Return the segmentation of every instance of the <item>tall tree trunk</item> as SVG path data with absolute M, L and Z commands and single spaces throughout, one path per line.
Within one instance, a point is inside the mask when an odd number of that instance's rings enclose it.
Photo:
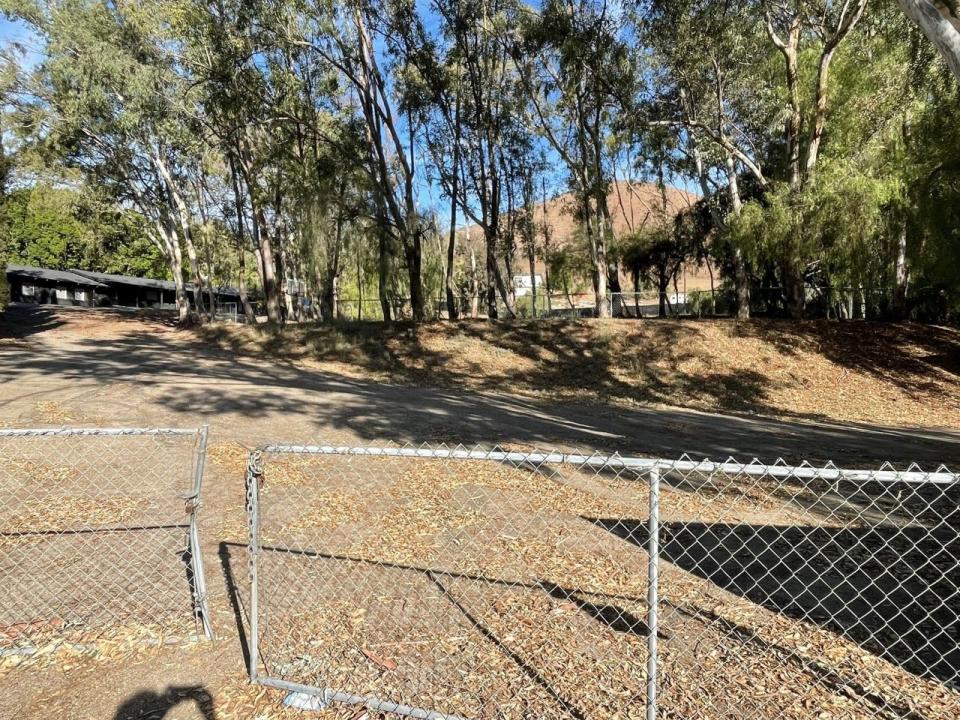
M 175 287 L 175 295 L 178 314 L 178 322 L 183 325 L 189 321 L 190 307 L 183 277 L 183 271 L 182 256 L 177 235 L 170 225 L 155 218 L 154 222 L 159 242 L 155 243 L 163 250 L 169 266 Z
M 268 320 L 271 323 L 279 323 L 281 319 L 279 293 L 279 289 L 276 276 L 276 271 L 271 240 L 266 229 L 265 217 L 261 208 L 255 204 L 252 219 L 252 230 L 254 242 L 259 251 L 261 278 Z
M 454 117 L 454 136 L 452 166 L 453 170 L 450 182 L 451 189 L 450 194 L 450 219 L 445 272 L 445 285 L 448 316 L 449 320 L 456 320 L 459 316 L 455 294 L 454 270 L 456 239 L 457 201 L 459 185 L 460 142 L 460 95 L 458 86 L 456 90 Z
M 750 309 L 749 282 L 746 265 L 742 249 L 735 244 L 733 250 L 734 272 L 734 281 L 736 301 L 736 317 L 741 320 L 750 319 Z M 739 217 L 743 207 L 739 189 L 736 167 L 733 157 L 727 154 L 726 161 L 727 188 L 731 206 L 731 212 L 734 217 Z
M 358 297 L 358 304 L 356 320 L 359 322 L 362 319 L 363 305 L 364 300 L 363 295 L 363 270 L 361 260 L 360 252 L 358 247 L 357 254 L 357 275 Z
M 590 206 L 591 202 L 589 196 L 585 201 L 585 224 L 591 253 L 592 267 L 592 280 L 595 296 L 595 313 L 597 318 L 606 318 L 610 316 L 609 302 L 607 295 L 607 273 L 605 243 L 602 238 L 603 228 L 603 223 L 598 213 L 595 214 Z
M 258 266 L 267 314 L 268 322 L 279 323 L 281 319 L 279 295 L 274 255 L 270 235 L 262 205 L 255 196 L 253 191 L 255 186 L 251 164 L 250 153 L 238 144 L 235 150 L 240 172 L 246 187 L 251 209 L 251 231 L 254 249 L 258 262 Z
M 206 285 L 208 297 L 208 317 L 211 322 L 216 318 L 216 296 L 212 279 L 214 275 L 212 258 L 210 244 L 210 238 L 207 236 L 204 246 L 207 270 L 207 280 Z
M 459 313 L 456 300 L 456 288 L 454 278 L 454 270 L 456 243 L 456 229 L 455 225 L 456 219 L 456 201 L 455 198 L 451 201 L 451 222 L 448 240 L 446 256 L 445 281 L 446 299 L 449 320 L 455 320 L 459 319 Z
M 378 294 L 383 320 L 388 323 L 391 319 L 391 308 L 388 290 L 389 274 L 388 231 L 383 222 L 378 223 Z
M 547 202 L 546 181 L 545 178 L 542 182 L 543 233 L 544 237 L 543 246 L 543 253 L 545 272 L 545 282 L 546 304 L 548 313 L 552 311 L 552 288 L 549 269 L 550 263 L 551 230 L 548 223 L 547 216 Z
M 828 101 L 829 71 L 834 51 L 832 49 L 822 53 L 820 58 L 817 75 L 816 97 L 813 123 L 811 124 L 810 135 L 807 146 L 807 155 L 805 165 L 805 180 L 812 175 L 817 162 L 825 124 Z
M 166 162 L 158 155 L 153 155 L 152 159 L 166 187 L 168 201 L 179 222 L 181 233 L 187 252 L 194 285 L 194 300 L 196 311 L 200 317 L 205 313 L 203 294 L 204 286 L 197 252 L 192 237 L 192 231 L 190 213 L 184 200 L 175 184 Z
M 800 98 L 798 74 L 798 48 L 800 36 L 800 18 L 796 18 L 790 28 L 786 45 L 782 50 L 785 59 L 787 88 L 790 100 L 790 109 L 786 124 L 786 136 L 787 158 L 790 183 L 790 188 L 799 189 L 801 182 L 800 137 L 802 120 Z
M 954 75 L 960 83 L 960 10 L 956 4 L 951 4 L 946 0 L 898 0 L 901 7 L 909 18 L 914 21 L 941 54 Z
M 608 276 L 609 270 L 607 256 L 607 246 L 608 238 L 612 233 L 609 209 L 607 205 L 607 187 L 602 181 L 602 169 L 600 165 L 600 153 L 602 153 L 602 144 L 598 133 L 594 133 L 595 172 L 596 218 L 597 235 L 596 240 L 595 265 L 597 276 L 597 317 L 608 319 L 611 315 L 610 298 L 608 294 Z
M 246 282 L 245 255 L 242 238 L 237 246 L 238 264 L 238 290 L 244 315 L 248 324 L 256 324 L 256 315 L 248 297 L 248 292 Z
M 802 272 L 797 266 L 797 261 L 790 255 L 792 251 L 788 250 L 788 255 L 781 263 L 781 270 L 786 308 L 791 318 L 797 320 L 802 319 L 805 311 L 805 284 Z
M 498 311 L 496 299 L 498 270 L 496 263 L 496 238 L 489 225 L 485 230 L 486 264 L 486 297 L 487 315 L 488 319 L 493 320 L 498 318 Z
M 256 324 L 256 315 L 252 306 L 249 302 L 246 281 L 244 240 L 245 228 L 244 202 L 235 161 L 232 153 L 228 154 L 237 220 L 237 247 L 239 272 L 238 273 L 238 289 L 244 313 L 247 323 Z
M 476 255 L 474 248 L 470 247 L 470 295 L 471 301 L 470 318 L 477 319 L 479 312 L 479 283 L 477 270 Z
M 893 314 L 896 319 L 904 319 L 907 314 L 907 291 L 909 276 L 907 261 L 907 224 L 905 220 L 901 226 L 898 237 L 895 264 L 895 286 L 893 302 Z
M 535 253 L 532 244 L 528 250 L 528 259 L 531 287 L 531 316 L 536 319 L 537 316 L 537 287 L 535 267 Z
M 422 261 L 422 238 L 421 233 L 419 229 L 413 231 L 413 237 L 403 244 L 408 273 L 412 316 L 414 322 L 423 322 L 426 318 L 423 290 L 421 279 Z
M 658 316 L 662 318 L 668 315 L 667 307 L 668 299 L 668 292 L 670 277 L 665 267 L 658 267 Z

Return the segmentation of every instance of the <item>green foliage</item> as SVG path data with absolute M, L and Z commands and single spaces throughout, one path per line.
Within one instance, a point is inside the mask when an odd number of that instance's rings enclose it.
M 40 184 L 29 188 L 22 188 L 9 193 L 1 211 L 3 236 L 0 240 L 0 252 L 8 262 L 57 269 L 75 268 L 139 276 L 168 277 L 168 271 L 159 252 L 143 233 L 142 222 L 136 214 L 117 210 L 73 189 Z
M 762 199 L 747 202 L 740 218 L 732 218 L 728 237 L 743 250 L 745 257 L 756 266 L 790 261 L 808 268 L 810 273 L 844 286 L 876 280 L 878 268 L 873 266 L 882 234 L 886 229 L 885 212 L 891 202 L 897 198 L 900 187 L 895 180 L 871 176 L 846 163 L 834 163 L 820 171 L 815 179 L 797 193 L 784 184 L 775 185 Z
M 583 249 L 572 244 L 566 247 L 551 249 L 546 259 L 549 270 L 552 292 L 576 293 L 580 292 L 587 286 L 589 262 Z
M 10 262 L 56 269 L 88 266 L 94 258 L 95 246 L 88 229 L 78 217 L 79 205 L 77 194 L 69 190 L 52 188 L 47 186 L 37 186 L 30 189 L 17 190 L 10 194 L 5 205 L 6 225 L 5 253 Z

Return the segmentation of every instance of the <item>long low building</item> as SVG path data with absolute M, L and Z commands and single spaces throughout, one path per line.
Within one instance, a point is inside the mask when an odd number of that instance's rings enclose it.
M 6 274 L 10 290 L 10 301 L 17 302 L 74 306 L 94 306 L 96 291 L 107 292 L 108 286 L 93 279 L 73 272 L 11 264 L 6 267 Z
M 57 270 L 11 264 L 5 270 L 10 289 L 10 301 L 15 302 L 46 304 L 67 306 L 152 308 L 157 309 L 174 309 L 176 305 L 176 289 L 174 281 L 109 274 L 75 269 Z M 231 310 L 235 313 L 240 311 L 239 291 L 229 287 L 216 287 L 213 292 L 218 306 L 234 306 Z M 187 283 L 186 290 L 191 306 L 196 307 L 193 283 Z M 205 304 L 209 302 L 206 291 L 204 293 Z

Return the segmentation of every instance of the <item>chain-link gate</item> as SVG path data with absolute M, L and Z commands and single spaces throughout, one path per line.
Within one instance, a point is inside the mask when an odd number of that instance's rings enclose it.
M 198 517 L 207 432 L 202 429 L 68 429 L 0 429 L 0 608 L 0 646 L 6 654 L 30 655 L 50 643 L 71 643 L 80 648 L 94 642 L 154 643 L 201 634 L 212 637 L 198 527 Z
M 314 708 L 339 701 L 415 718 L 596 718 L 950 718 L 960 717 L 958 630 L 960 563 L 957 477 L 947 472 L 850 471 L 824 467 L 724 463 L 437 447 L 338 448 L 274 445 L 252 454 L 248 475 L 251 595 L 248 599 L 250 675 L 257 683 L 310 695 Z

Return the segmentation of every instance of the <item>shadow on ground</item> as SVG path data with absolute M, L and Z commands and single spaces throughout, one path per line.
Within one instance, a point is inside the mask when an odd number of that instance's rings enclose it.
M 960 334 L 956 329 L 905 323 L 886 323 L 759 320 L 748 322 L 675 320 L 619 321 L 605 325 L 581 321 L 436 323 L 417 326 L 401 323 L 363 323 L 309 324 L 281 332 L 262 326 L 242 330 L 225 326 L 208 326 L 198 330 L 202 338 L 239 353 L 262 352 L 264 356 L 343 363 L 386 375 L 394 382 L 459 387 L 469 377 L 471 387 L 494 392 L 510 386 L 559 394 L 595 393 L 599 398 L 625 398 L 641 403 L 692 404 L 725 412 L 768 414 L 771 410 L 771 391 L 804 378 L 778 379 L 757 370 L 713 368 L 704 359 L 704 345 L 739 338 L 755 339 L 787 356 L 807 352 L 820 355 L 838 367 L 868 375 L 900 388 L 919 399 L 937 392 L 946 375 L 960 378 Z M 512 367 L 502 359 L 506 354 L 531 364 L 527 367 Z M 824 414 L 792 413 L 796 418 L 823 419 Z M 725 342 L 715 353 L 737 351 Z M 777 408 L 779 415 L 791 415 L 789 409 Z
M 141 691 L 122 703 L 113 716 L 113 720 L 161 720 L 176 708 L 182 705 L 194 705 L 203 720 L 216 720 L 217 715 L 214 709 L 214 700 L 210 692 L 202 686 L 171 686 L 161 693 L 150 691 Z
M 828 629 L 921 677 L 928 677 L 956 685 L 960 679 L 960 538 L 951 528 L 901 527 L 837 528 L 813 526 L 780 526 L 733 523 L 663 522 L 660 532 L 661 558 L 715 585 L 775 612 Z M 629 542 L 645 548 L 648 540 L 645 520 L 584 518 Z M 669 601 L 671 592 L 669 584 L 661 586 L 662 595 Z
M 732 457 L 864 464 L 917 461 L 930 468 L 960 456 L 960 433 L 829 422 L 782 421 L 753 416 L 721 415 L 677 409 L 625 408 L 534 400 L 489 392 L 396 385 L 303 369 L 290 362 L 270 362 L 209 345 L 188 331 L 148 333 L 140 331 L 109 337 L 78 338 L 70 345 L 44 347 L 42 353 L 27 345 L 12 345 L 0 350 L 0 385 L 8 388 L 0 409 L 18 399 L 17 385 L 23 377 L 34 376 L 65 382 L 80 380 L 103 385 L 130 381 L 140 392 L 151 390 L 151 401 L 188 422 L 211 421 L 230 415 L 248 420 L 274 420 L 285 430 L 250 439 L 255 442 L 303 439 L 317 440 L 323 431 L 348 431 L 367 441 L 492 443 L 524 443 L 548 447 L 560 445 L 675 457 L 685 453 L 698 457 Z M 601 358 L 576 363 L 559 361 L 555 379 L 577 367 L 591 368 L 588 372 L 610 376 Z M 527 334 L 541 330 L 507 331 L 508 341 L 521 346 L 533 342 Z M 736 395 L 746 380 L 740 379 L 723 391 Z M 547 330 L 561 345 L 563 332 L 554 328 Z M 307 425 L 306 429 L 293 431 L 293 421 Z M 280 437 L 296 431 L 300 437 Z M 615 392 L 615 379 L 607 384 Z M 574 353 L 572 344 L 563 352 Z

